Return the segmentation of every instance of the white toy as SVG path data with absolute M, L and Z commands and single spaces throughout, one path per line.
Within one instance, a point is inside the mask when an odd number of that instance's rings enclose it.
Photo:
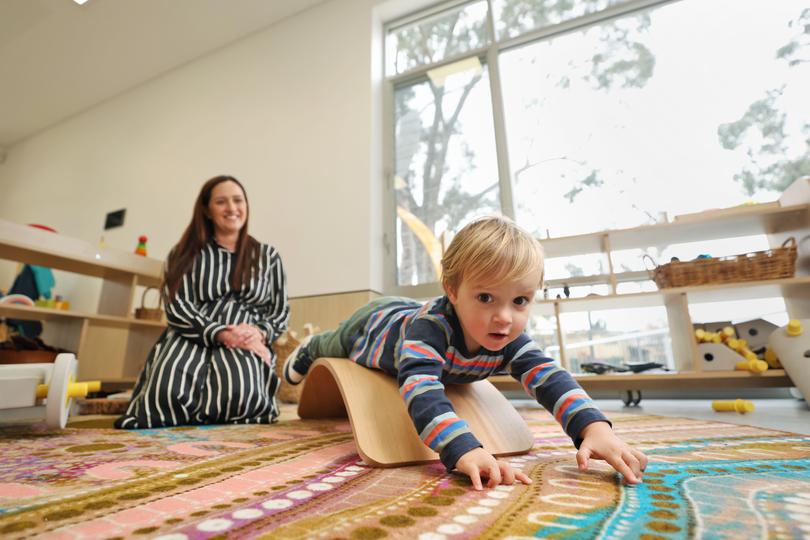
M 773 349 L 786 372 L 810 406 L 810 319 L 794 319 L 789 322 L 787 326 L 774 330 L 769 339 L 769 347 Z
M 84 382 L 75 382 L 78 363 L 74 354 L 63 353 L 58 355 L 54 363 L 0 365 L 0 421 L 18 420 L 45 417 L 48 427 L 63 429 L 69 416 L 72 398 L 84 398 L 89 392 L 100 391 L 100 381 Z
M 701 359 L 702 371 L 734 371 L 737 363 L 746 359 L 723 343 L 698 343 L 698 352 Z

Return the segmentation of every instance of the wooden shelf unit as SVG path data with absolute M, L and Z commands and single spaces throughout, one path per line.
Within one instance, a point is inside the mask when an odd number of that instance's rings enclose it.
M 644 374 L 607 374 L 599 375 L 587 374 L 575 375 L 576 380 L 586 391 L 597 390 L 624 390 L 657 389 L 666 390 L 689 389 L 706 389 L 735 387 L 758 388 L 787 387 L 793 385 L 790 379 L 782 369 L 773 369 L 760 374 L 755 374 L 745 371 L 717 372 L 718 371 Z M 498 375 L 487 379 L 502 391 L 523 391 L 523 387 L 509 375 Z
M 165 321 L 148 321 L 133 318 L 136 286 L 159 287 L 162 279 L 162 261 L 111 249 L 99 249 L 85 241 L 6 221 L 0 219 L 0 258 L 18 262 L 38 265 L 102 279 L 102 283 L 97 312 L 91 313 L 14 305 L 0 305 L 0 317 L 44 321 L 43 339 L 48 344 L 76 352 L 79 363 L 79 377 L 84 380 L 97 379 L 106 382 L 133 382 L 143 366 L 148 352 L 166 326 Z
M 760 375 L 746 372 L 702 371 L 689 308 L 693 304 L 777 297 L 783 297 L 790 318 L 810 318 L 810 177 L 797 181 L 786 190 L 777 202 L 692 214 L 668 223 L 553 239 L 541 240 L 548 258 L 600 253 L 607 259 L 609 272 L 605 274 L 547 281 L 551 287 L 605 284 L 612 294 L 536 301 L 535 313 L 554 318 L 561 365 L 569 369 L 565 340 L 565 331 L 561 315 L 568 313 L 660 306 L 665 307 L 676 372 L 653 374 L 633 374 L 575 375 L 585 388 L 604 389 L 743 387 L 792 386 L 784 370 L 770 370 Z M 660 247 L 693 241 L 749 236 L 756 234 L 766 234 L 770 248 L 780 247 L 786 238 L 794 236 L 798 244 L 798 255 L 795 276 L 791 278 L 671 288 L 647 292 L 617 294 L 617 285 L 623 282 L 649 280 L 649 272 L 631 272 L 613 273 L 612 251 L 636 248 Z M 509 377 L 498 376 L 490 379 L 504 389 L 516 387 Z

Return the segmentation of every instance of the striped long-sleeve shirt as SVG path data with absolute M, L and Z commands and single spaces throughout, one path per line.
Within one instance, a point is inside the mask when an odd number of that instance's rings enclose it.
M 443 464 L 451 470 L 463 454 L 482 445 L 471 432 L 466 422 L 457 416 L 444 391 L 444 383 L 467 383 L 477 381 L 504 370 L 521 383 L 527 393 L 553 414 L 577 447 L 581 442 L 580 433 L 589 423 L 607 420 L 569 373 L 543 354 L 536 343 L 525 333 L 499 351 L 479 350 L 475 355 L 468 353 L 460 323 L 447 296 L 442 296 L 423 305 L 403 299 L 392 300 L 369 317 L 362 336 L 355 341 L 350 358 L 360 364 L 381 370 L 397 378 L 400 391 L 418 434 L 425 444 L 438 453 Z
M 230 276 L 235 264 L 235 255 L 212 241 L 202 249 L 192 268 L 184 277 L 176 295 L 166 306 L 168 327 L 151 350 L 133 392 L 133 398 L 125 414 L 116 421 L 116 427 L 131 429 L 206 423 L 267 423 L 275 421 L 278 415 L 275 397 L 279 384 L 272 365 L 266 363 L 257 355 L 243 349 L 222 347 L 216 339 L 217 333 L 228 325 L 246 323 L 262 329 L 266 334 L 267 348 L 286 328 L 289 315 L 285 277 L 280 256 L 273 247 L 261 244 L 258 260 L 251 273 L 250 280 L 237 292 L 230 286 Z

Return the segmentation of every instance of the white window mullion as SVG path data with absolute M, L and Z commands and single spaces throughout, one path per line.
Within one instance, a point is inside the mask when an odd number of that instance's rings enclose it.
M 487 0 L 488 6 L 488 14 L 487 18 L 488 30 L 492 40 L 487 52 L 487 66 L 489 74 L 491 99 L 498 170 L 501 206 L 503 214 L 515 220 L 515 210 L 512 192 L 512 182 L 508 151 L 501 83 L 499 69 L 498 48 L 496 44 L 494 17 L 492 7 L 492 0 Z

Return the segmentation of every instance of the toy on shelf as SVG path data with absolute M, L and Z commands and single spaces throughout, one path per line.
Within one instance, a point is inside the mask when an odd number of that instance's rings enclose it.
M 138 255 L 146 257 L 147 255 L 147 248 L 146 244 L 148 239 L 146 235 L 141 235 L 138 239 L 138 243 L 134 253 Z
M 70 310 L 70 302 L 66 300 L 60 295 L 55 295 L 55 297 L 49 299 L 42 296 L 34 301 L 34 305 L 38 307 L 62 310 Z
M 20 305 L 25 306 L 32 307 L 36 304 L 32 299 L 25 295 L 21 294 L 10 294 L 1 298 L 0 300 L 0 304 L 7 305 Z
M 48 426 L 52 428 L 64 428 L 70 413 L 71 400 L 75 398 L 83 398 L 90 392 L 100 391 L 100 381 L 82 382 L 75 382 L 78 363 L 74 354 L 63 353 L 58 355 L 53 363 L 0 365 L 0 421 L 20 420 L 43 416 Z
M 708 371 L 744 370 L 754 373 L 761 373 L 770 368 L 780 367 L 778 360 L 772 352 L 768 353 L 767 342 L 767 337 L 777 326 L 761 318 L 732 325 L 730 322 L 718 322 L 695 325 L 695 336 L 698 343 L 699 353 L 703 361 L 703 370 Z
M 810 404 L 810 319 L 793 319 L 785 327 L 779 328 L 772 333 L 769 340 L 769 346 L 779 361 L 792 381 L 806 401 Z
M 754 405 L 751 401 L 740 399 L 734 400 L 716 400 L 712 402 L 712 407 L 715 412 L 736 412 L 742 414 L 752 412 L 756 409 Z

